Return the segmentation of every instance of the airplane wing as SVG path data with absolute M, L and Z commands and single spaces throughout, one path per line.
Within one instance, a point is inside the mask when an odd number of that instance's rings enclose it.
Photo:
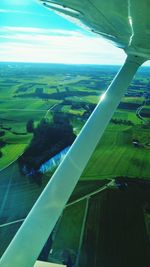
M 130 0 L 109 0 L 105 1 L 101 0 L 84 0 L 80 1 L 74 0 L 41 0 L 44 6 L 53 10 L 62 15 L 79 24 L 87 27 L 93 32 L 97 33 L 102 37 L 110 41 L 118 47 L 124 49 L 127 54 L 131 54 L 141 56 L 150 59 L 150 45 L 149 38 L 150 40 L 149 19 L 149 11 L 150 1 Z

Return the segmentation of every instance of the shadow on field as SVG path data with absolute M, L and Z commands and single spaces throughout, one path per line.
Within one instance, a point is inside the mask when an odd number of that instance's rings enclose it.
M 142 189 L 138 186 L 132 185 L 125 190 L 111 189 L 101 193 L 92 198 L 89 204 L 89 208 L 82 247 L 80 255 L 80 261 L 78 267 L 143 267 L 148 267 L 150 260 L 150 248 L 145 226 L 144 213 L 143 211 L 146 204 L 150 206 L 150 187 Z

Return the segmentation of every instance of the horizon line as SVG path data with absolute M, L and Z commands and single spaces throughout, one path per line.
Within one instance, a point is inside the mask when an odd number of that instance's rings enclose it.
M 122 67 L 123 63 L 121 64 L 107 64 L 101 63 L 103 64 L 97 63 L 67 63 L 63 62 L 65 63 L 61 62 L 60 63 L 58 62 L 43 62 L 27 61 L 23 62 L 25 61 L 0 61 L 0 64 L 5 63 L 14 64 L 12 63 L 17 64 L 35 64 L 39 65 L 37 64 L 53 65 L 66 65 L 70 66 L 68 65 L 80 66 L 78 65 L 83 66 L 108 66 L 106 67 L 111 66 Z M 142 65 L 141 68 L 149 68 L 150 66 L 146 65 Z

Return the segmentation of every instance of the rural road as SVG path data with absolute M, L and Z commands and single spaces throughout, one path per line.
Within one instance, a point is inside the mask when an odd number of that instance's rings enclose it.
M 47 110 L 46 115 L 45 113 L 45 117 L 46 119 L 48 115 L 51 110 L 55 107 L 61 103 L 56 103 L 58 104 L 55 104 Z
M 143 104 L 141 105 L 143 106 L 138 107 L 136 111 L 136 114 L 138 118 L 144 121 L 146 121 L 144 117 L 142 117 L 140 113 L 143 108 L 147 105 L 146 100 L 145 100 Z
M 97 190 L 95 190 L 95 191 L 88 194 L 70 203 L 65 206 L 68 207 L 79 202 L 83 200 L 88 199 L 92 196 L 97 194 L 105 190 L 111 186 L 114 186 L 114 180 L 111 180 L 108 184 L 102 187 Z M 6 227 L 17 223 L 22 222 L 26 219 L 24 218 L 22 218 L 20 219 L 6 223 L 0 225 L 0 228 Z
M 3 224 L 0 225 L 0 228 L 2 228 L 6 226 L 11 226 L 9 225 L 15 224 L 21 222 L 22 222 L 26 219 L 24 218 L 22 219 L 21 219 L 10 222 Z
M 79 263 L 81 249 L 83 241 L 84 233 L 86 222 L 88 211 L 89 203 L 89 199 L 91 198 L 87 197 L 86 200 L 86 204 L 84 214 L 82 225 L 80 236 L 79 244 L 78 249 L 76 260 L 75 267 L 78 267 Z
M 108 187 L 113 186 L 114 186 L 114 180 L 112 179 L 108 184 L 102 187 L 97 190 L 95 190 L 95 191 L 88 194 L 70 203 L 65 206 L 68 207 L 81 201 L 87 199 L 85 198 L 89 198 L 94 195 L 98 194 L 98 193 L 103 191 L 107 189 Z

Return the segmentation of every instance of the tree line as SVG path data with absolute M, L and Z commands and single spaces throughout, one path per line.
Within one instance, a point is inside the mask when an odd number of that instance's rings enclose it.
M 55 114 L 53 114 L 53 121 L 51 122 L 44 118 L 40 121 L 37 127 L 34 126 L 34 121 L 30 119 L 27 123 L 26 127 L 28 132 L 33 133 L 33 137 L 29 145 L 26 149 L 23 155 L 20 157 L 19 162 L 22 171 L 25 170 L 26 174 L 29 173 L 34 176 L 34 173 L 38 172 L 40 165 L 58 153 L 66 147 L 71 145 L 76 137 L 73 131 L 73 128 L 66 114 L 60 112 Z

